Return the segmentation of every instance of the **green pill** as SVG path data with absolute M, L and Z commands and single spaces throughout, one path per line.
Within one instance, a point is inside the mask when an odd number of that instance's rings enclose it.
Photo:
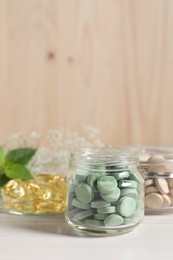
M 70 192 L 68 196 L 68 201 L 69 209 L 72 209 L 73 208 L 72 203 L 73 200 L 75 196 L 75 193 L 71 192 Z
M 104 221 L 104 226 L 108 227 L 112 227 L 121 226 L 119 225 L 123 224 L 124 220 L 123 217 L 117 214 L 112 214 L 108 216 L 107 216 Z
M 135 212 L 136 208 L 136 201 L 131 197 L 125 196 L 121 198 L 118 202 L 117 206 L 117 210 L 121 216 L 122 215 L 124 217 L 128 217 L 132 216 Z
M 128 188 L 126 187 L 135 188 L 136 189 L 138 184 L 137 183 L 136 181 L 132 180 L 122 180 L 118 181 L 118 187 L 121 188 Z
M 74 217 L 74 215 L 82 211 L 81 210 L 81 209 L 76 208 L 74 209 L 73 209 L 68 212 L 69 216 Z
M 97 187 L 100 192 L 104 194 L 108 194 L 112 193 L 115 188 L 117 187 L 117 183 L 116 179 L 112 176 L 103 176 L 99 178 L 97 182 Z
M 72 205 L 74 206 L 81 209 L 91 209 L 91 205 L 89 204 L 85 204 L 79 201 L 75 198 L 74 200 L 73 198 Z
M 119 180 L 123 179 L 128 178 L 130 174 L 129 173 L 128 171 L 125 171 L 121 172 L 116 172 L 111 174 L 117 179 L 115 180 Z
M 78 184 L 71 183 L 69 189 L 70 192 L 75 192 L 76 187 L 77 189 Z
M 98 220 L 93 219 L 95 220 L 91 219 L 87 219 L 83 222 L 88 226 L 94 226 L 92 227 L 97 226 L 95 227 L 103 226 L 103 222 Z
M 101 165 L 93 165 L 91 166 L 90 167 L 89 172 L 91 172 L 101 175 L 105 174 L 106 168 L 105 166 Z
M 115 189 L 112 193 L 108 194 L 104 194 L 100 193 L 101 198 L 106 201 L 109 202 L 114 202 L 118 200 L 120 196 L 120 189 L 119 188 L 115 188 Z
M 120 191 L 120 195 L 121 197 L 125 196 L 129 196 L 135 198 L 139 197 L 139 195 L 136 189 L 132 188 L 122 188 Z
M 88 217 L 92 216 L 94 212 L 92 211 L 94 210 L 87 210 L 80 212 L 74 215 L 74 220 L 78 221 L 81 220 L 86 219 Z
M 110 214 L 116 212 L 116 207 L 114 206 L 108 206 L 110 207 L 99 208 L 97 209 L 97 213 L 102 214 Z
M 94 219 L 99 220 L 103 220 L 109 215 L 107 214 L 102 214 L 96 213 L 98 214 L 94 214 Z
M 94 208 L 101 208 L 111 206 L 111 203 L 107 202 L 103 200 L 99 200 L 91 202 L 91 207 Z
M 79 201 L 86 204 L 91 202 L 92 201 L 94 197 L 94 193 L 92 189 L 89 185 L 85 183 L 82 183 L 78 185 L 75 190 L 76 196 Z
M 85 182 L 88 176 L 88 175 L 80 173 L 74 175 L 75 181 L 81 182 Z
M 99 174 L 95 173 L 97 174 L 92 174 L 88 175 L 87 179 L 87 183 L 92 189 L 96 184 L 97 179 L 100 177 L 100 174 Z
M 129 179 L 136 181 L 138 183 L 139 183 L 139 179 L 132 173 L 129 175 Z
M 133 224 L 134 220 L 133 218 L 124 218 L 123 226 L 124 225 L 126 225 Z

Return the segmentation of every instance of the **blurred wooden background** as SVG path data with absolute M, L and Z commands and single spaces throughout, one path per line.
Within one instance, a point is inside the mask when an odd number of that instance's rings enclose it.
M 91 125 L 102 129 L 102 140 L 117 146 L 134 143 L 157 144 L 173 144 L 173 0 L 167 0 L 34 0 L 0 0 L 0 139 L 7 137 L 11 132 L 21 131 L 25 133 L 35 130 L 44 133 L 49 129 L 54 129 L 60 126 L 74 130 L 79 130 L 84 125 Z

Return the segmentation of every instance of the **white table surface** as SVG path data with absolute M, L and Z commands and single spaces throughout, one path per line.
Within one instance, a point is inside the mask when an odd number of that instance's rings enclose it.
M 110 237 L 88 237 L 76 235 L 73 229 L 67 224 L 63 218 L 51 217 L 27 217 L 10 215 L 0 214 L 0 260 L 55 260 L 73 259 L 76 260 L 92 260 L 90 259 L 107 260 L 111 259 L 118 260 L 156 260 L 166 260 L 168 259 L 173 260 L 173 215 L 150 216 L 146 216 L 142 224 L 133 231 L 125 235 Z

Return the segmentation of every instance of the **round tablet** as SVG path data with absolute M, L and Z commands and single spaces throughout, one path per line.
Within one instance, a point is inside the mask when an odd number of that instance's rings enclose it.
M 78 208 L 83 209 L 91 209 L 91 205 L 89 204 L 85 204 L 79 201 L 75 198 L 74 198 L 72 202 L 72 205 Z
M 111 174 L 117 179 L 115 180 L 119 180 L 123 179 L 128 178 L 130 174 L 129 173 L 128 171 L 125 171 L 121 172 L 116 172 Z
M 133 223 L 134 222 L 134 218 L 124 218 L 123 226 L 124 225 L 128 225 Z
M 104 194 L 100 193 L 101 198 L 106 201 L 109 202 L 114 202 L 118 200 L 120 196 L 120 189 L 119 188 L 115 188 L 115 189 L 112 193 L 108 194 Z
M 116 212 L 116 207 L 114 206 L 108 206 L 110 207 L 99 208 L 97 209 L 97 213 L 102 214 L 108 214 Z
M 99 200 L 91 202 L 91 207 L 94 208 L 100 208 L 107 207 L 111 205 L 112 204 L 108 202 L 103 200 Z
M 169 195 L 173 196 L 173 188 L 170 188 L 169 193 Z
M 146 187 L 145 190 L 145 194 L 147 194 L 155 192 L 159 192 L 157 188 L 158 187 L 152 186 L 148 186 L 150 187 Z
M 109 215 L 107 214 L 102 214 L 96 213 L 98 214 L 94 214 L 94 219 L 99 220 L 103 220 Z
M 82 212 L 81 209 L 76 208 L 74 209 L 73 209 L 68 212 L 69 216 L 74 217 L 74 215 L 80 212 Z
M 145 187 L 146 187 L 150 186 L 154 184 L 154 180 L 152 179 L 146 179 L 145 182 Z
M 124 217 L 128 217 L 132 216 L 135 212 L 136 208 L 136 203 L 135 199 L 134 199 L 131 197 L 126 196 L 122 197 L 118 202 L 117 207 L 118 212 Z
M 92 189 L 89 185 L 85 183 L 82 183 L 78 185 L 75 190 L 76 196 L 79 201 L 86 204 L 92 201 L 94 197 L 94 193 Z
M 173 188 L 173 179 L 169 179 L 167 180 L 169 188 Z
M 121 188 L 127 188 L 125 187 L 135 188 L 136 189 L 138 184 L 137 183 L 136 181 L 132 180 L 122 180 L 118 181 L 118 187 Z
M 104 221 L 104 226 L 108 227 L 112 227 L 119 226 L 123 223 L 124 220 L 123 217 L 117 214 L 112 214 L 108 216 L 107 216 Z
M 126 189 L 122 188 L 120 191 L 120 195 L 121 197 L 125 196 L 129 196 L 135 198 L 138 196 L 139 196 L 139 195 L 136 189 L 132 188 L 124 188 Z
M 156 186 L 160 192 L 164 194 L 168 194 L 169 193 L 169 189 L 167 181 L 163 178 L 157 178 L 155 181 Z
M 171 204 L 171 200 L 169 196 L 165 194 L 162 195 L 163 201 L 163 207 L 169 207 Z
M 163 204 L 163 200 L 162 195 L 161 195 L 157 193 L 150 193 L 146 195 L 145 198 L 145 205 L 146 207 L 155 209 L 162 208 Z
M 88 217 L 93 215 L 93 210 L 87 210 L 80 212 L 74 215 L 74 220 L 78 221 L 81 220 L 82 220 Z
M 163 156 L 158 154 L 159 155 L 154 155 L 149 158 L 147 162 L 150 164 L 159 164 L 164 163 L 165 160 Z
M 86 219 L 84 223 L 89 226 L 97 226 L 95 227 L 103 226 L 103 222 L 95 219 Z
M 112 176 L 103 176 L 99 178 L 97 182 L 97 187 L 100 192 L 104 194 L 109 194 L 117 187 L 117 183 L 116 179 Z
M 80 173 L 74 175 L 74 179 L 80 182 L 85 182 L 88 176 L 88 175 Z
M 100 174 L 94 173 L 96 174 L 92 174 L 88 175 L 87 180 L 87 184 L 91 187 L 93 188 L 95 185 L 97 180 L 100 176 Z

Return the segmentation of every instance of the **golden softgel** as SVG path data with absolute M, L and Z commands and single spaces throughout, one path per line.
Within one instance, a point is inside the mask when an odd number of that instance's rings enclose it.
M 64 213 L 66 206 L 66 202 L 67 184 L 64 177 L 51 174 L 39 174 L 34 179 L 27 181 L 22 181 L 18 179 L 11 180 L 3 187 L 2 191 L 4 207 L 10 210 L 27 214 L 33 214 L 56 213 Z

